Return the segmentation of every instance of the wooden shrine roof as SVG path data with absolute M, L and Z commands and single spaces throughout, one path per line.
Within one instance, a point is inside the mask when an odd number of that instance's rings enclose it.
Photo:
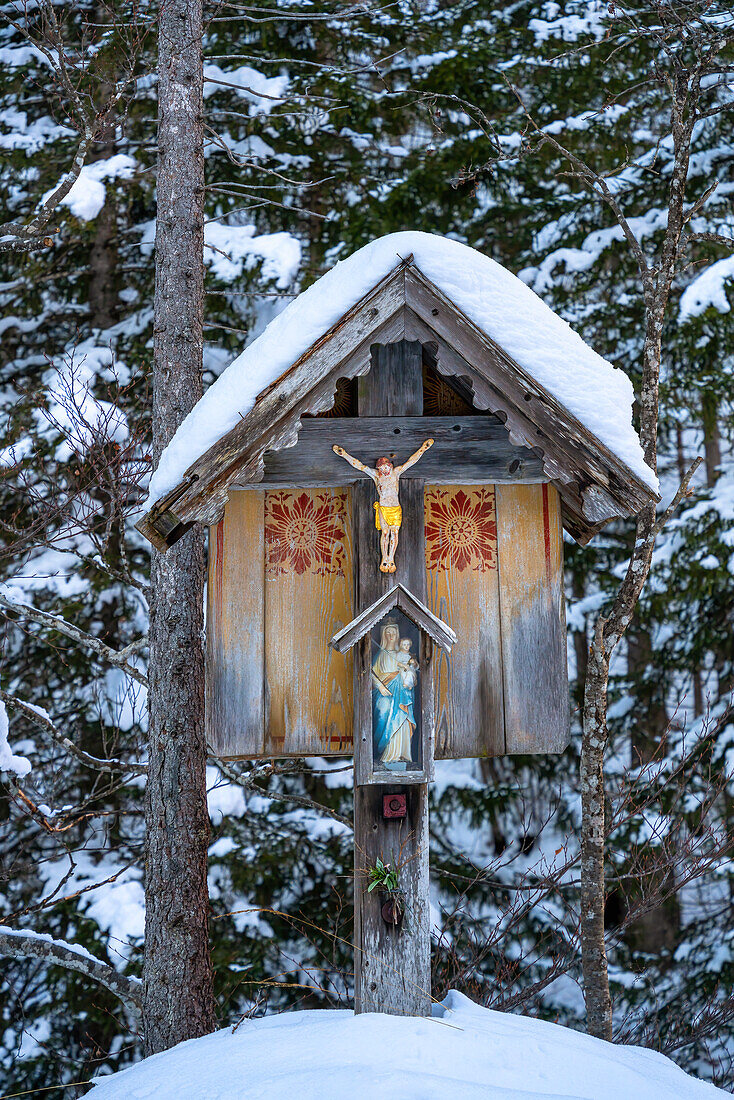
M 173 544 L 194 523 L 215 524 L 221 517 L 231 488 L 262 484 L 267 456 L 296 445 L 304 418 L 332 408 L 340 381 L 368 374 L 371 363 L 370 346 L 404 340 L 419 341 L 438 372 L 463 392 L 475 411 L 496 414 L 512 444 L 541 466 L 536 476 L 515 480 L 548 480 L 556 486 L 562 499 L 564 527 L 583 545 L 610 519 L 634 515 L 658 496 L 653 489 L 445 295 L 408 256 L 370 290 L 258 396 L 251 410 L 189 466 L 179 483 L 152 506 L 136 526 L 161 551 Z M 345 469 L 343 483 L 354 480 Z
M 351 648 L 392 610 L 398 607 L 416 626 L 425 631 L 446 653 L 450 652 L 457 639 L 455 632 L 441 619 L 436 616 L 402 584 L 396 584 L 382 595 L 358 616 L 330 639 L 329 644 L 342 654 Z

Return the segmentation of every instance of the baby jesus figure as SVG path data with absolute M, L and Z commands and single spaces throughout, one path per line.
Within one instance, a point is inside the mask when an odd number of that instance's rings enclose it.
M 410 638 L 401 638 L 399 645 L 399 649 L 396 658 L 403 686 L 407 690 L 412 691 L 416 685 L 417 681 L 417 670 L 419 666 L 418 662 L 410 652 L 412 644 Z
M 389 458 L 385 457 L 378 458 L 375 470 L 349 454 L 340 446 L 334 445 L 332 450 L 355 468 L 367 474 L 376 484 L 379 500 L 374 504 L 375 512 L 375 526 L 381 533 L 381 550 L 382 558 L 379 569 L 384 573 L 395 573 L 394 557 L 398 543 L 399 531 L 402 520 L 402 510 L 399 503 L 398 486 L 400 476 L 417 462 L 429 447 L 433 445 L 434 440 L 430 438 L 400 466 L 395 466 Z

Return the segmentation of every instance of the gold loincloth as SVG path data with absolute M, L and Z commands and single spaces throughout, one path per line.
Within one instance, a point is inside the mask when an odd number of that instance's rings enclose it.
M 400 528 L 402 520 L 402 510 L 401 506 L 383 506 L 376 502 L 374 503 L 375 515 L 375 525 L 378 530 L 381 530 L 380 516 L 388 527 L 393 527 Z

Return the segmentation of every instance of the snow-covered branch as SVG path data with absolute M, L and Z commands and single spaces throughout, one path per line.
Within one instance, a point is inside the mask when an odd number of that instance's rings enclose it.
M 133 24 L 127 50 L 116 51 L 123 56 L 122 76 L 112 87 L 106 86 L 102 102 L 97 106 L 91 93 L 82 88 L 90 79 L 92 65 L 98 52 L 91 48 L 86 55 L 73 53 L 65 41 L 56 6 L 52 0 L 38 0 L 35 4 L 22 3 L 22 18 L 9 20 L 10 24 L 46 61 L 52 75 L 52 82 L 67 104 L 69 120 L 79 135 L 79 141 L 70 167 L 57 184 L 40 201 L 33 216 L 29 220 L 0 223 L 0 251 L 26 252 L 49 246 L 54 242 L 46 230 L 51 217 L 75 185 L 95 142 L 103 130 L 109 117 L 132 86 L 134 69 L 140 46 L 139 28 Z
M 49 630 L 55 631 L 69 638 L 95 653 L 101 660 L 120 669 L 136 681 L 147 686 L 147 677 L 135 666 L 129 663 L 129 659 L 142 647 L 142 640 L 137 640 L 120 651 L 115 650 L 97 638 L 59 616 L 42 611 L 30 605 L 10 600 L 0 592 L 0 608 L 7 613 L 29 620 Z
M 0 955 L 18 958 L 34 958 L 79 972 L 104 987 L 139 1012 L 141 1005 L 141 983 L 136 979 L 119 974 L 112 966 L 98 959 L 81 946 L 55 939 L 48 935 L 27 930 L 18 930 L 0 925 Z
M 13 710 L 17 711 L 39 726 L 58 744 L 73 755 L 86 766 L 95 770 L 110 774 L 116 774 L 121 772 L 139 775 L 147 773 L 147 767 L 144 763 L 130 762 L 113 758 L 99 758 L 82 750 L 62 732 L 42 709 L 28 703 L 5 691 L 0 689 L 0 700 Z
M 94 139 L 94 131 L 86 128 L 83 133 L 70 169 L 62 178 L 57 186 L 39 205 L 33 218 L 25 223 L 10 222 L 0 223 L 0 251 L 26 252 L 49 246 L 53 243 L 52 238 L 46 235 L 46 228 L 53 213 L 71 190 L 79 177 Z

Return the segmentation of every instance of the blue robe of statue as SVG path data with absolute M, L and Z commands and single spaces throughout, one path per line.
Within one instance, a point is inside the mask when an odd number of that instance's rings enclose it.
M 398 738 L 400 744 L 396 744 L 388 755 L 394 760 L 404 759 L 411 761 L 410 739 L 416 726 L 414 711 L 414 694 L 412 688 L 405 687 L 400 672 L 396 672 L 381 680 L 390 693 L 386 696 L 381 694 L 377 687 L 373 686 L 373 729 L 376 756 L 385 755 L 392 738 Z

